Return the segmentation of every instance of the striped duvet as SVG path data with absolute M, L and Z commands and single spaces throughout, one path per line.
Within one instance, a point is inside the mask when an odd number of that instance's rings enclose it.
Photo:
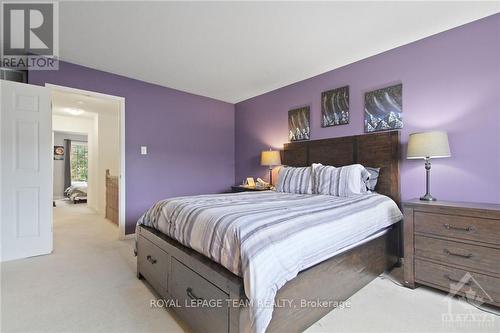
M 295 194 L 266 191 L 230 194 L 204 195 L 174 198 L 158 202 L 141 217 L 138 223 L 155 228 L 172 238 L 217 262 L 235 274 L 243 278 L 245 291 L 250 303 L 249 312 L 251 325 L 250 332 L 264 333 L 272 317 L 272 307 L 260 305 L 273 303 L 277 290 L 303 270 L 329 258 L 340 249 L 360 241 L 374 233 L 401 220 L 402 216 L 396 204 L 388 197 L 374 193 L 355 196 L 350 198 L 324 195 Z

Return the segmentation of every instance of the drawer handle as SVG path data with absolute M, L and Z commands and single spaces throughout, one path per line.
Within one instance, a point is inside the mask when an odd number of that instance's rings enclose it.
M 456 230 L 468 232 L 471 232 L 475 230 L 474 227 L 475 226 L 468 226 L 464 228 L 465 227 L 458 227 L 448 224 L 444 224 L 444 227 L 449 230 Z
M 152 258 L 152 257 L 151 255 L 147 255 L 146 259 L 152 264 L 154 264 L 158 261 L 156 259 Z
M 471 258 L 473 255 L 471 253 L 467 254 L 463 254 L 457 253 L 452 252 L 447 249 L 444 250 L 444 251 L 447 255 L 460 257 L 463 258 Z
M 192 288 L 187 288 L 186 291 L 187 294 L 190 299 L 194 300 L 198 300 L 203 301 L 204 299 L 200 297 L 197 297 L 193 292 Z
M 457 283 L 462 283 L 460 280 L 459 280 L 452 278 L 447 274 L 445 274 L 444 277 L 448 279 L 450 282 Z M 466 287 L 471 285 L 471 282 L 469 281 L 463 283 Z

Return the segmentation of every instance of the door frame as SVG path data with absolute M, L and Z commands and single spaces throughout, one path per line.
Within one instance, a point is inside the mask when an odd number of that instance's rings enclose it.
M 120 108 L 119 114 L 120 116 L 120 163 L 119 186 L 119 239 L 126 239 L 134 236 L 134 234 L 126 235 L 125 231 L 126 215 L 126 195 L 125 186 L 126 188 L 125 167 L 125 97 L 110 95 L 92 91 L 74 88 L 58 85 L 46 83 L 45 86 L 52 91 L 56 90 L 59 91 L 71 93 L 87 95 L 100 98 L 112 99 L 118 101 Z

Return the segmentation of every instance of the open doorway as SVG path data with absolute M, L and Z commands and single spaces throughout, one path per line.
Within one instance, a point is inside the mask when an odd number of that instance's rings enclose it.
M 54 154 L 53 168 L 54 206 L 64 205 L 65 209 L 73 214 L 91 212 L 102 216 L 110 223 L 116 225 L 117 235 L 121 238 L 125 238 L 124 215 L 125 208 L 124 187 L 124 132 L 124 98 L 58 86 L 46 85 L 51 89 Z
M 53 191 L 54 207 L 56 202 L 66 200 L 74 204 L 81 203 L 86 204 L 88 193 L 88 172 L 89 168 L 88 153 L 88 133 L 78 133 L 54 130 L 53 133 L 54 153 L 53 172 Z

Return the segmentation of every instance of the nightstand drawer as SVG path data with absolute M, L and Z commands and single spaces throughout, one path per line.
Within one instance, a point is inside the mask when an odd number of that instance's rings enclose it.
M 424 233 L 447 237 L 474 241 L 499 245 L 500 243 L 500 221 L 491 219 L 439 214 L 415 211 L 414 216 L 415 232 L 420 233 Z
M 470 289 L 485 302 L 499 306 L 500 304 L 500 279 L 477 273 L 432 263 L 423 260 L 415 259 L 415 268 L 416 274 L 415 278 L 418 283 L 426 284 L 446 290 L 453 294 L 462 295 Z M 454 289 L 454 286 L 459 288 L 459 290 Z
M 496 249 L 492 248 L 438 239 L 416 235 L 415 238 L 415 256 L 420 257 L 427 258 L 442 262 L 446 264 L 463 266 L 478 270 L 485 272 L 500 274 L 500 249 Z

